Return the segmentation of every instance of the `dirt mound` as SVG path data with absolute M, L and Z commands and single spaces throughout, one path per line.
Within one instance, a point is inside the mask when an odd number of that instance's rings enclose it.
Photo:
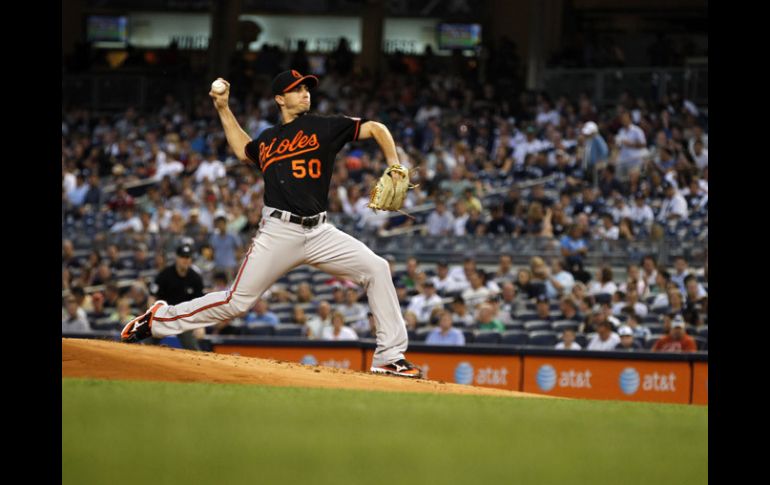
M 302 387 L 355 389 L 385 391 L 421 392 L 487 395 L 518 397 L 546 397 L 519 392 L 469 386 L 425 380 L 417 380 L 381 375 L 376 375 L 350 370 L 304 365 L 296 363 L 212 353 L 196 352 L 163 347 L 143 345 L 129 345 L 110 341 L 70 339 L 62 338 L 62 377 L 85 377 L 89 378 L 191 382 L 231 383 Z

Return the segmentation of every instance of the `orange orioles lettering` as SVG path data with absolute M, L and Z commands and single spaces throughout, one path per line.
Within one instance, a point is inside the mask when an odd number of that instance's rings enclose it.
M 273 138 L 269 145 L 262 143 L 259 144 L 259 149 L 260 169 L 264 172 L 269 165 L 274 162 L 279 160 L 318 149 L 320 145 L 316 134 L 307 135 L 301 130 L 296 133 L 292 140 L 284 139 L 277 143 L 277 138 Z

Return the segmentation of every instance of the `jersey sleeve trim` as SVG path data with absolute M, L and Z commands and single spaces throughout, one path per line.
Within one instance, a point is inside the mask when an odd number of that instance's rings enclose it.
M 356 125 L 355 132 L 353 137 L 353 141 L 359 140 L 358 139 L 361 119 L 360 118 L 356 118 Z

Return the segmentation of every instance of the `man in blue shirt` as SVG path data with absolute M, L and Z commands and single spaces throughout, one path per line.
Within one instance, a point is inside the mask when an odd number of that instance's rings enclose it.
M 441 313 L 439 320 L 439 327 L 431 331 L 426 338 L 426 343 L 432 345 L 450 345 L 461 346 L 465 345 L 465 341 L 464 334 L 459 330 L 452 327 L 452 317 L 451 313 L 445 311 Z
M 227 220 L 225 216 L 219 215 L 215 220 L 216 232 L 210 236 L 209 243 L 214 252 L 214 264 L 215 270 L 224 272 L 228 275 L 228 279 L 233 279 L 233 274 L 237 266 L 237 261 L 236 254 L 240 245 L 238 239 L 234 235 L 227 232 L 226 228 Z
M 587 245 L 585 240 L 582 236 L 580 227 L 576 224 L 573 224 L 570 228 L 568 234 L 562 237 L 560 242 L 562 255 L 565 259 L 568 267 L 571 267 L 576 264 L 582 264 L 583 257 L 588 251 Z
M 248 313 L 245 318 L 245 323 L 248 328 L 256 325 L 267 324 L 275 326 L 281 322 L 275 313 L 268 311 L 268 302 L 264 299 L 260 298 L 257 302 L 252 312 Z

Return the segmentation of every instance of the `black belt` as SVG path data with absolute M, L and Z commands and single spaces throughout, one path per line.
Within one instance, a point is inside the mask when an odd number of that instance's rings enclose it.
M 308 217 L 301 217 L 297 215 L 290 213 L 289 221 L 300 225 L 304 227 L 310 228 L 315 226 L 326 221 L 326 214 L 318 214 L 314 216 Z M 282 219 L 283 212 L 279 210 L 274 210 L 269 216 Z

